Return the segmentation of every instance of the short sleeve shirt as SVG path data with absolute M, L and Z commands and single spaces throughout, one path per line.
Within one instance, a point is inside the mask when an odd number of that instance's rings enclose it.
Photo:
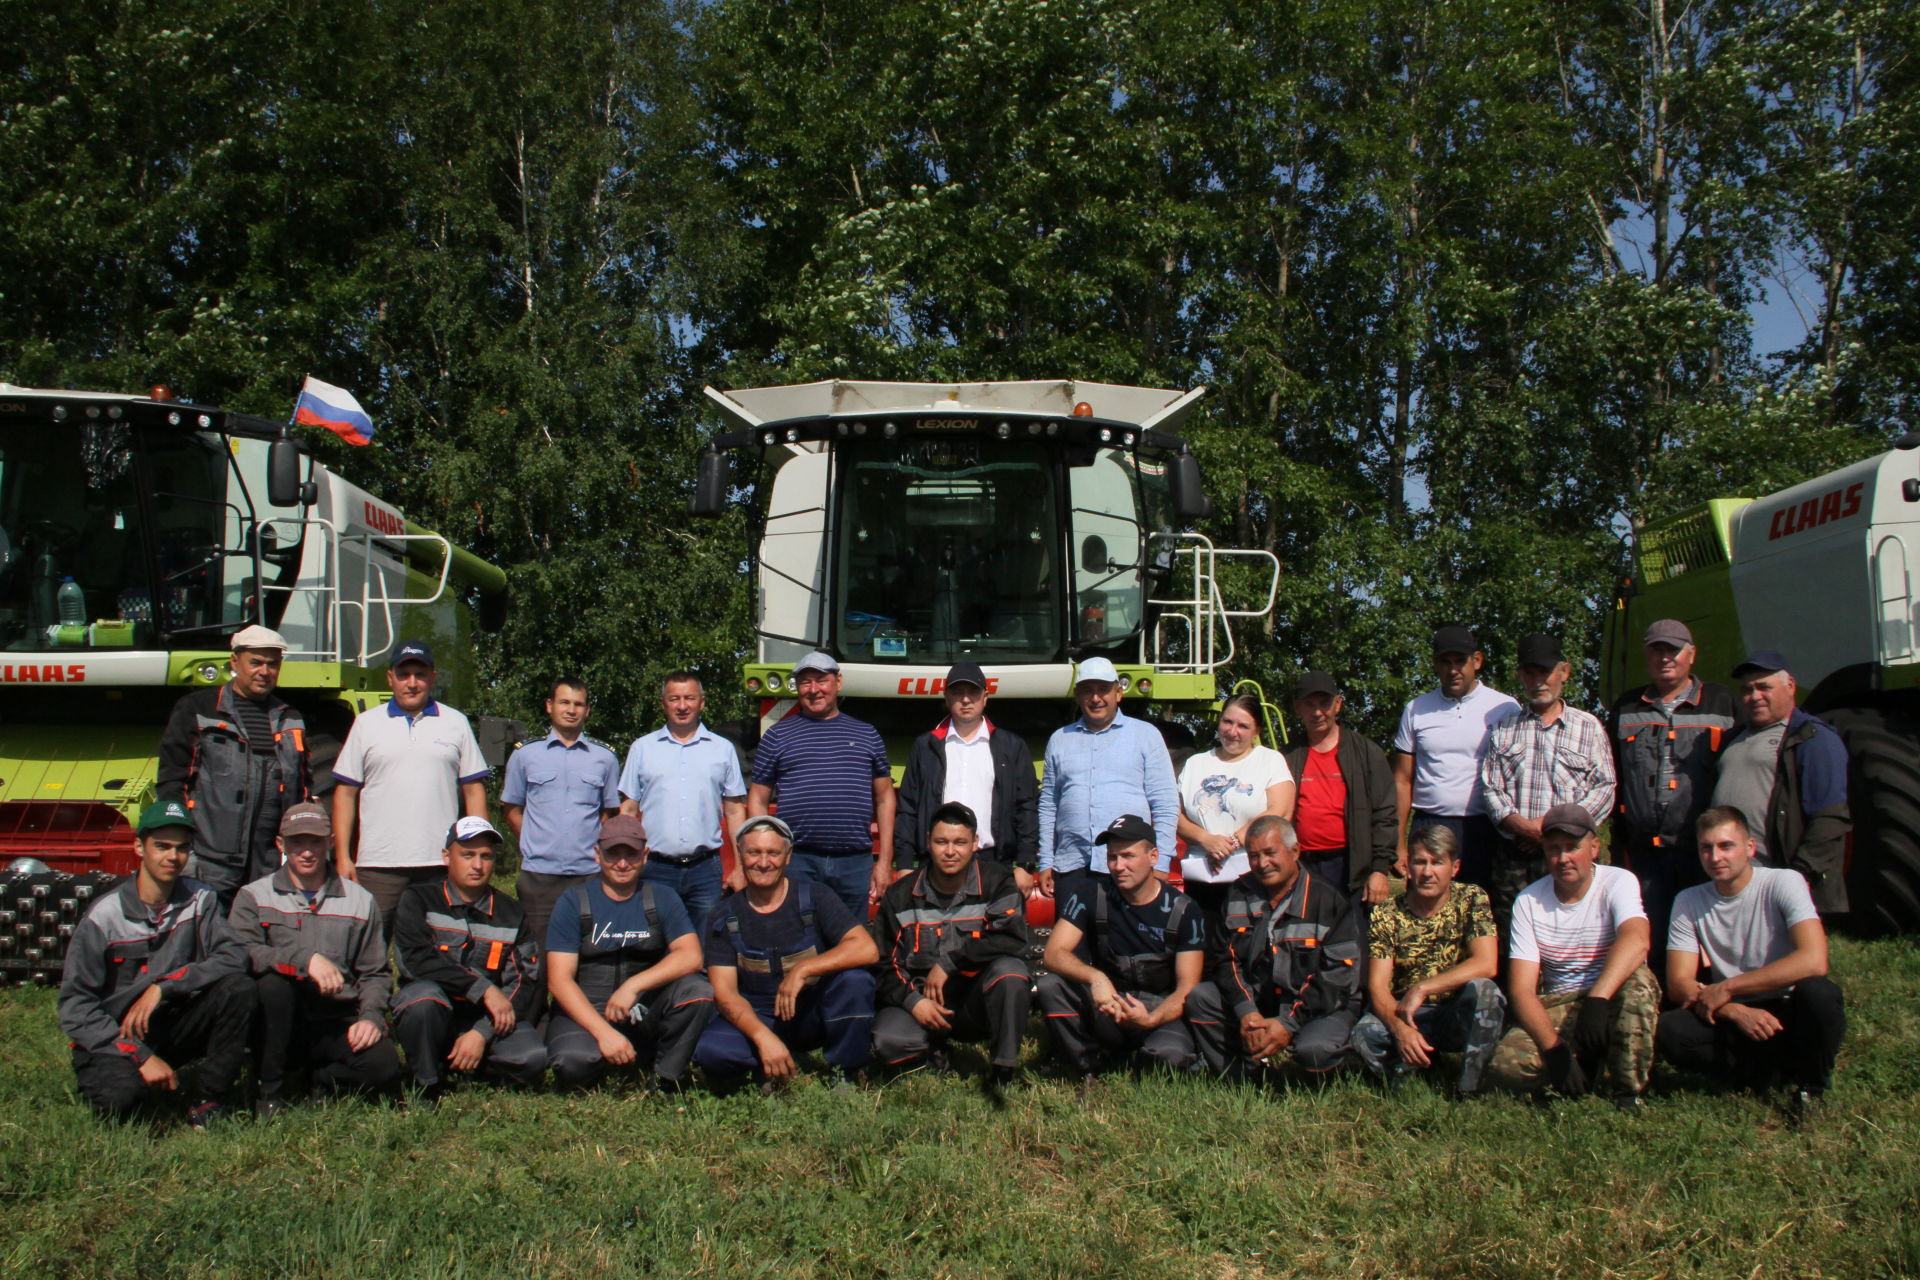
M 590 958 L 626 950 L 655 964 L 677 938 L 695 933 L 679 895 L 662 886 L 651 886 L 659 927 L 647 919 L 642 888 L 639 884 L 628 898 L 617 901 L 608 896 L 598 877 L 564 892 L 554 907 L 547 930 L 546 951 Z M 591 936 L 583 939 L 581 932 L 582 894 L 591 907 Z
M 1079 928 L 1090 944 L 1097 924 L 1091 893 L 1098 892 L 1107 898 L 1105 946 L 1117 956 L 1157 956 L 1204 949 L 1205 913 L 1178 891 L 1165 886 L 1154 900 L 1144 906 L 1134 906 L 1107 880 L 1081 881 L 1086 887 L 1069 894 L 1060 908 L 1059 918 Z M 1177 902 L 1188 900 L 1177 936 L 1169 937 L 1169 927 Z
M 467 719 L 460 711 L 430 700 L 418 715 L 410 717 L 394 701 L 359 713 L 333 767 L 336 780 L 359 787 L 357 865 L 372 868 L 413 868 L 439 865 L 450 825 L 461 814 L 460 784 L 485 781 L 490 773 Z
M 1369 929 L 1369 957 L 1394 962 L 1390 985 L 1393 996 L 1399 997 L 1416 983 L 1435 976 L 1469 959 L 1473 939 L 1497 936 L 1487 892 L 1480 886 L 1458 882 L 1451 886 L 1447 901 L 1424 920 L 1410 909 L 1406 895 L 1390 899 L 1372 911 Z
M 1724 896 L 1712 882 L 1690 887 L 1676 896 L 1669 931 L 1668 950 L 1698 954 L 1717 982 L 1759 969 L 1792 953 L 1791 929 L 1799 923 L 1818 918 L 1806 880 L 1799 872 L 1787 869 L 1754 866 L 1752 880 L 1738 895 Z
M 740 799 L 747 794 L 734 744 L 715 734 L 703 724 L 683 743 L 667 727 L 636 739 L 629 750 L 619 782 L 619 791 L 639 805 L 651 849 L 676 857 L 720 848 L 723 842 L 723 799 Z
M 760 955 L 791 955 L 810 946 L 823 951 L 832 949 L 859 923 L 837 895 L 814 886 L 809 893 L 814 919 L 814 932 L 807 932 L 799 903 L 798 882 L 790 880 L 784 901 L 770 913 L 754 909 L 743 893 L 730 896 L 711 914 L 703 941 L 706 966 L 739 967 L 741 957 L 726 922 L 731 918 L 738 921 L 740 946 Z
M 890 776 L 891 767 L 881 735 L 869 724 L 843 713 L 827 719 L 814 719 L 798 714 L 788 715 L 765 734 L 755 754 L 753 783 L 777 787 L 779 815 L 793 830 L 797 851 L 825 854 L 843 854 L 871 851 L 873 839 L 870 829 L 874 816 L 873 780 Z
M 1412 808 L 1423 813 L 1456 817 L 1484 813 L 1485 805 L 1479 771 L 1493 726 L 1520 706 L 1515 699 L 1478 682 L 1465 697 L 1451 700 L 1435 689 L 1414 699 L 1405 706 L 1393 744 L 1395 751 L 1415 756 Z
M 1177 780 L 1182 811 L 1189 820 L 1211 834 L 1232 834 L 1267 810 L 1267 791 L 1271 786 L 1293 780 L 1283 755 L 1258 743 L 1237 761 L 1223 761 L 1215 750 L 1193 755 L 1184 763 Z M 1237 851 L 1216 872 L 1209 869 L 1204 856 L 1195 851 L 1182 860 L 1182 873 L 1188 880 L 1228 883 L 1249 871 L 1246 853 Z
M 1758 731 L 1742 730 L 1735 734 L 1721 755 L 1711 799 L 1713 806 L 1733 806 L 1745 816 L 1759 855 L 1766 855 L 1765 841 L 1771 800 L 1776 780 L 1782 744 L 1789 722 L 1783 721 Z
M 520 746 L 508 760 L 500 799 L 503 804 L 524 808 L 519 843 L 523 870 L 555 875 L 587 875 L 597 870 L 594 854 L 603 810 L 619 807 L 618 763 L 610 749 L 581 736 L 570 747 L 553 732 L 543 738 Z
M 1536 962 L 1540 968 L 1539 993 L 1549 995 L 1586 991 L 1598 977 L 1620 926 L 1631 919 L 1646 919 L 1635 875 L 1621 868 L 1602 864 L 1594 868 L 1594 880 L 1578 903 L 1561 903 L 1549 877 L 1535 882 L 1520 894 L 1514 905 L 1510 931 L 1509 959 Z
M 1294 817 L 1294 822 L 1303 852 L 1329 851 L 1347 848 L 1350 842 L 1346 819 L 1347 784 L 1340 767 L 1337 750 L 1322 751 L 1309 749 L 1303 759 Z

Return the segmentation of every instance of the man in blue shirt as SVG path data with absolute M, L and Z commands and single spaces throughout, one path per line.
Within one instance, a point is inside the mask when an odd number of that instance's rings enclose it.
M 1053 734 L 1047 746 L 1039 804 L 1040 846 L 1038 878 L 1042 894 L 1060 897 L 1094 877 L 1106 877 L 1105 849 L 1095 841 L 1116 819 L 1128 814 L 1148 814 L 1155 832 L 1156 874 L 1164 879 L 1171 865 L 1179 803 L 1174 770 L 1163 739 L 1151 724 L 1125 716 L 1120 710 L 1121 691 L 1117 669 L 1105 658 L 1091 658 L 1079 664 L 1075 695 L 1082 717 Z
M 747 810 L 754 817 L 770 814 L 776 791 L 782 817 L 794 834 L 793 870 L 838 894 L 849 910 L 862 919 L 892 884 L 891 861 L 896 800 L 885 744 L 874 727 L 839 711 L 841 677 L 838 661 L 818 650 L 803 657 L 793 668 L 799 707 L 765 734 L 756 752 Z
M 681 899 L 697 932 L 724 890 L 719 854 L 726 830 L 736 829 L 745 816 L 746 788 L 734 746 L 708 729 L 701 720 L 705 697 L 699 677 L 685 670 L 669 674 L 663 685 L 664 728 L 634 740 L 620 778 L 621 812 L 643 819 L 652 843 L 642 879 L 675 892 Z M 729 887 L 737 891 L 745 885 L 737 867 Z
M 519 842 L 521 867 L 516 889 L 532 938 L 544 946 L 548 920 L 561 894 L 595 874 L 594 851 L 602 820 L 618 810 L 618 763 L 609 748 L 582 736 L 590 705 L 584 681 L 572 675 L 556 680 L 545 703 L 551 730 L 544 738 L 520 745 L 508 761 L 501 797 L 506 819 Z

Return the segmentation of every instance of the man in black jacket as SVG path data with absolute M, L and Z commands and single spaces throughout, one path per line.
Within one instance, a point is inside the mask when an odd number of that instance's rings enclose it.
M 928 866 L 895 882 L 882 903 L 875 927 L 881 955 L 873 1039 L 874 1058 L 890 1066 L 901 1067 L 942 1052 L 950 1037 L 990 1042 L 991 1084 L 1009 1083 L 1018 1072 L 1021 1037 L 1029 1009 L 1032 972 L 1027 960 L 1022 896 L 1008 867 L 975 858 L 977 818 L 965 805 L 947 802 L 932 812 Z
M 983 859 L 1009 866 L 1023 895 L 1031 892 L 1038 863 L 1038 793 L 1033 759 L 1023 738 L 986 720 L 989 681 L 977 663 L 963 662 L 952 667 L 945 678 L 944 695 L 949 717 L 913 742 L 900 787 L 894 831 L 894 866 L 897 875 L 925 863 L 932 815 L 944 802 L 959 802 L 974 810 L 980 821 L 978 853 Z
M 188 873 L 215 891 L 223 910 L 230 909 L 237 889 L 278 869 L 282 860 L 275 842 L 284 809 L 310 798 L 310 772 L 304 717 L 274 692 L 287 645 L 278 632 L 253 624 L 232 637 L 231 680 L 218 687 L 191 691 L 177 702 L 161 739 L 156 782 L 157 799 L 182 801 L 195 819 L 194 862 Z
M 1307 672 L 1298 682 L 1293 707 L 1306 732 L 1306 741 L 1285 751 L 1286 764 L 1299 786 L 1293 820 L 1301 842 L 1303 865 L 1336 884 L 1342 892 L 1371 906 L 1387 900 L 1398 840 L 1395 784 L 1384 752 L 1372 740 L 1339 722 L 1344 701 L 1335 678 L 1324 672 Z

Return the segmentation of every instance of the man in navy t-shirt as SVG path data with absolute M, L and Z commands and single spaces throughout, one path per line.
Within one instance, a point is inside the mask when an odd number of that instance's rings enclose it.
M 1038 978 L 1037 998 L 1053 1036 L 1055 1051 L 1071 1067 L 1091 1076 L 1103 1067 L 1106 1053 L 1136 1051 L 1152 1064 L 1175 1070 L 1188 1070 L 1197 1060 L 1196 1046 L 1184 1016 L 1188 995 L 1201 980 L 1204 967 L 1204 915 L 1187 896 L 1162 883 L 1154 874 L 1158 854 L 1153 826 L 1142 817 L 1124 814 L 1096 838 L 1107 850 L 1109 877 L 1081 878 L 1062 904 L 1043 961 L 1047 971 Z
M 702 1031 L 713 1016 L 713 990 L 701 972 L 700 943 L 678 897 L 668 888 L 640 883 L 647 852 L 645 828 L 636 816 L 618 815 L 603 820 L 596 850 L 599 876 L 567 890 L 556 904 L 548 926 L 545 968 L 549 993 L 560 1009 L 550 1019 L 547 1035 L 549 1061 L 561 1085 L 586 1088 L 599 1082 L 609 1067 L 650 1063 L 658 1086 L 670 1091 L 679 1087 Z
M 756 750 L 748 803 L 750 817 L 770 814 L 776 793 L 782 819 L 793 834 L 793 871 L 830 889 L 861 920 L 892 884 L 891 857 L 896 800 L 886 748 L 878 732 L 870 725 L 838 710 L 841 676 L 838 661 L 823 652 L 813 652 L 801 659 L 792 672 L 798 699 L 797 714 L 787 716 L 766 733 Z
M 875 987 L 870 967 L 879 957 L 873 938 L 836 895 L 787 874 L 793 848 L 792 832 L 780 818 L 760 815 L 744 822 L 735 838 L 746 889 L 722 900 L 706 923 L 705 956 L 719 1014 L 702 1035 L 695 1055 L 703 1070 L 718 1076 L 740 1076 L 757 1069 L 766 1088 L 781 1085 L 795 1072 L 794 1053 L 824 1047 L 827 1063 L 844 1079 L 868 1062 Z

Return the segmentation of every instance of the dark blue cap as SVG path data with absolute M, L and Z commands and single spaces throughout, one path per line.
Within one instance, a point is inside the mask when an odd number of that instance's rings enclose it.
M 435 668 L 435 662 L 430 647 L 422 641 L 409 640 L 397 644 L 390 655 L 389 668 L 396 668 L 404 662 L 413 661 L 421 662 L 431 669 Z
M 1786 658 L 1781 652 L 1772 650 L 1756 650 L 1750 652 L 1745 660 L 1733 669 L 1732 674 L 1735 679 L 1742 679 L 1751 674 L 1770 674 L 1790 669 Z
M 987 680 L 981 667 L 976 662 L 964 661 L 955 664 L 949 669 L 944 682 L 946 687 L 964 683 L 973 685 L 984 691 L 987 687 Z

